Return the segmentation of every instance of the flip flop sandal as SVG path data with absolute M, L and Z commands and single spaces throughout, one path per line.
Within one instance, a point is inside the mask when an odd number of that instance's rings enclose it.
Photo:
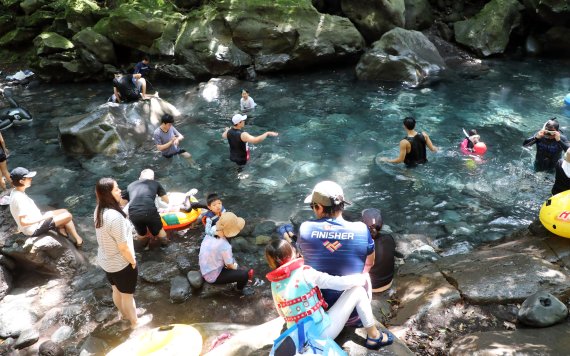
M 394 339 L 393 334 L 388 331 L 384 332 L 380 331 L 380 335 L 378 339 L 376 339 L 370 338 L 367 334 L 367 337 L 365 347 L 372 350 L 379 350 L 381 347 L 389 345 L 393 343 Z M 387 334 L 387 340 L 383 342 L 382 340 L 385 334 L 386 336 Z M 373 344 L 369 343 L 371 342 L 375 343 Z

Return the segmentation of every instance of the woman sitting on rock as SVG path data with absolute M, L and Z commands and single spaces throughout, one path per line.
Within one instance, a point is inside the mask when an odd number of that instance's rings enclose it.
M 275 306 L 278 312 L 287 322 L 287 327 L 290 327 L 304 318 L 311 316 L 314 322 L 311 332 L 322 337 L 336 338 L 342 330 L 355 307 L 367 333 L 367 340 L 365 346 L 370 349 L 377 350 L 381 347 L 392 344 L 393 336 L 389 331 L 381 332 L 376 328 L 370 302 L 364 286 L 369 281 L 368 274 L 357 274 L 345 276 L 334 276 L 317 271 L 310 267 L 305 265 L 303 259 L 295 257 L 295 251 L 291 244 L 284 240 L 276 240 L 268 244 L 265 250 L 265 256 L 269 265 L 274 270 L 266 275 L 271 284 L 271 288 Z M 338 300 L 329 310 L 325 312 L 326 303 L 321 295 L 320 288 L 344 291 Z
M 246 285 L 254 270 L 249 271 L 238 269 L 238 265 L 233 256 L 231 246 L 228 239 L 236 236 L 245 226 L 245 220 L 230 212 L 223 212 L 216 225 L 211 228 L 209 233 L 206 234 L 200 248 L 199 257 L 199 262 L 201 274 L 208 283 L 217 284 L 225 284 L 237 282 L 236 290 L 246 296 L 253 294 L 255 291 Z

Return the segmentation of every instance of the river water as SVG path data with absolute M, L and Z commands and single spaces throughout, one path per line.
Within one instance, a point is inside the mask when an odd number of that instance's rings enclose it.
M 222 94 L 209 90 L 191 100 L 185 99 L 185 92 L 196 92 L 196 84 L 157 84 L 162 98 L 176 105 L 184 113 L 175 125 L 186 138 L 182 146 L 192 153 L 202 170 L 190 170 L 181 158 L 165 161 L 154 150 L 151 141 L 134 151 L 124 152 L 114 157 L 79 157 L 66 155 L 59 146 L 57 124 L 61 118 L 94 110 L 110 94 L 111 84 L 45 84 L 15 91 L 17 100 L 36 117 L 32 125 L 12 128 L 2 132 L 10 150 L 9 167 L 24 166 L 39 172 L 30 193 L 39 204 L 70 208 L 75 215 L 90 216 L 94 207 L 94 183 L 102 176 L 113 176 L 123 188 L 137 178 L 141 168 L 152 167 L 167 190 L 184 191 L 196 186 L 201 193 L 216 192 L 222 196 L 226 207 L 247 219 L 269 219 L 278 222 L 288 221 L 291 216 L 310 216 L 309 207 L 301 202 L 318 180 L 335 180 L 344 187 L 346 197 L 353 203 L 347 211 L 354 217 L 365 207 L 376 207 L 382 210 L 386 224 L 396 233 L 425 233 L 444 254 L 464 253 L 483 241 L 495 240 L 530 223 L 537 216 L 540 205 L 549 195 L 553 179 L 552 174 L 533 173 L 534 148 L 524 149 L 520 143 L 539 129 L 548 117 L 557 116 L 563 128 L 569 125 L 570 113 L 562 107 L 563 97 L 570 92 L 570 66 L 560 61 L 528 61 L 488 62 L 490 70 L 475 78 L 465 78 L 452 73 L 430 88 L 412 89 L 357 82 L 351 70 L 330 70 L 313 73 L 289 74 L 243 83 L 259 106 L 245 129 L 255 136 L 267 130 L 279 131 L 279 135 L 255 146 L 250 164 L 240 173 L 228 159 L 228 146 L 221 134 L 239 107 L 240 89 Z M 401 120 L 409 114 L 417 118 L 417 130 L 428 132 L 439 153 L 428 152 L 429 164 L 409 170 L 402 165 L 374 163 L 377 155 L 397 157 L 399 142 L 405 134 Z M 489 148 L 482 165 L 469 164 L 457 149 L 464 129 L 476 128 Z

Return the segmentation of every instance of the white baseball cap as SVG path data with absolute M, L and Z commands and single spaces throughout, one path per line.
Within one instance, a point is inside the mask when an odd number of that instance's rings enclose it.
M 232 118 L 232 122 L 235 126 L 236 125 L 243 121 L 247 119 L 247 115 L 235 114 Z
M 328 206 L 339 205 L 340 203 L 344 203 L 350 206 L 350 203 L 344 199 L 344 194 L 342 189 L 337 183 L 330 181 L 322 181 L 315 186 L 311 194 L 305 198 L 304 203 L 317 203 L 324 206 Z

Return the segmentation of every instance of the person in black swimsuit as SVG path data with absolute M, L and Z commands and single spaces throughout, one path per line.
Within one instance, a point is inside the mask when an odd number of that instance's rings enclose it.
M 407 117 L 403 120 L 404 128 L 407 134 L 405 138 L 401 140 L 399 145 L 400 149 L 399 155 L 396 159 L 391 159 L 384 157 L 379 158 L 380 161 L 391 163 L 399 163 L 404 162 L 409 167 L 413 167 L 419 164 L 427 163 L 426 146 L 433 152 L 437 152 L 438 148 L 433 145 L 428 134 L 424 132 L 419 133 L 415 130 L 416 120 L 412 117 Z
M 565 152 L 570 148 L 570 144 L 565 136 L 560 133 L 559 124 L 555 117 L 546 122 L 541 130 L 540 130 L 534 135 L 526 139 L 523 143 L 523 147 L 529 147 L 535 144 L 537 147 L 534 166 L 535 171 L 553 171 L 563 152 Z
M 245 120 L 247 119 L 247 115 L 236 114 L 232 118 L 233 127 L 227 127 L 222 135 L 223 138 L 227 139 L 230 147 L 230 160 L 241 166 L 245 165 L 249 159 L 249 149 L 247 143 L 256 144 L 260 143 L 270 136 L 274 137 L 279 135 L 277 132 L 269 131 L 257 136 L 253 136 L 242 130 L 245 125 Z

